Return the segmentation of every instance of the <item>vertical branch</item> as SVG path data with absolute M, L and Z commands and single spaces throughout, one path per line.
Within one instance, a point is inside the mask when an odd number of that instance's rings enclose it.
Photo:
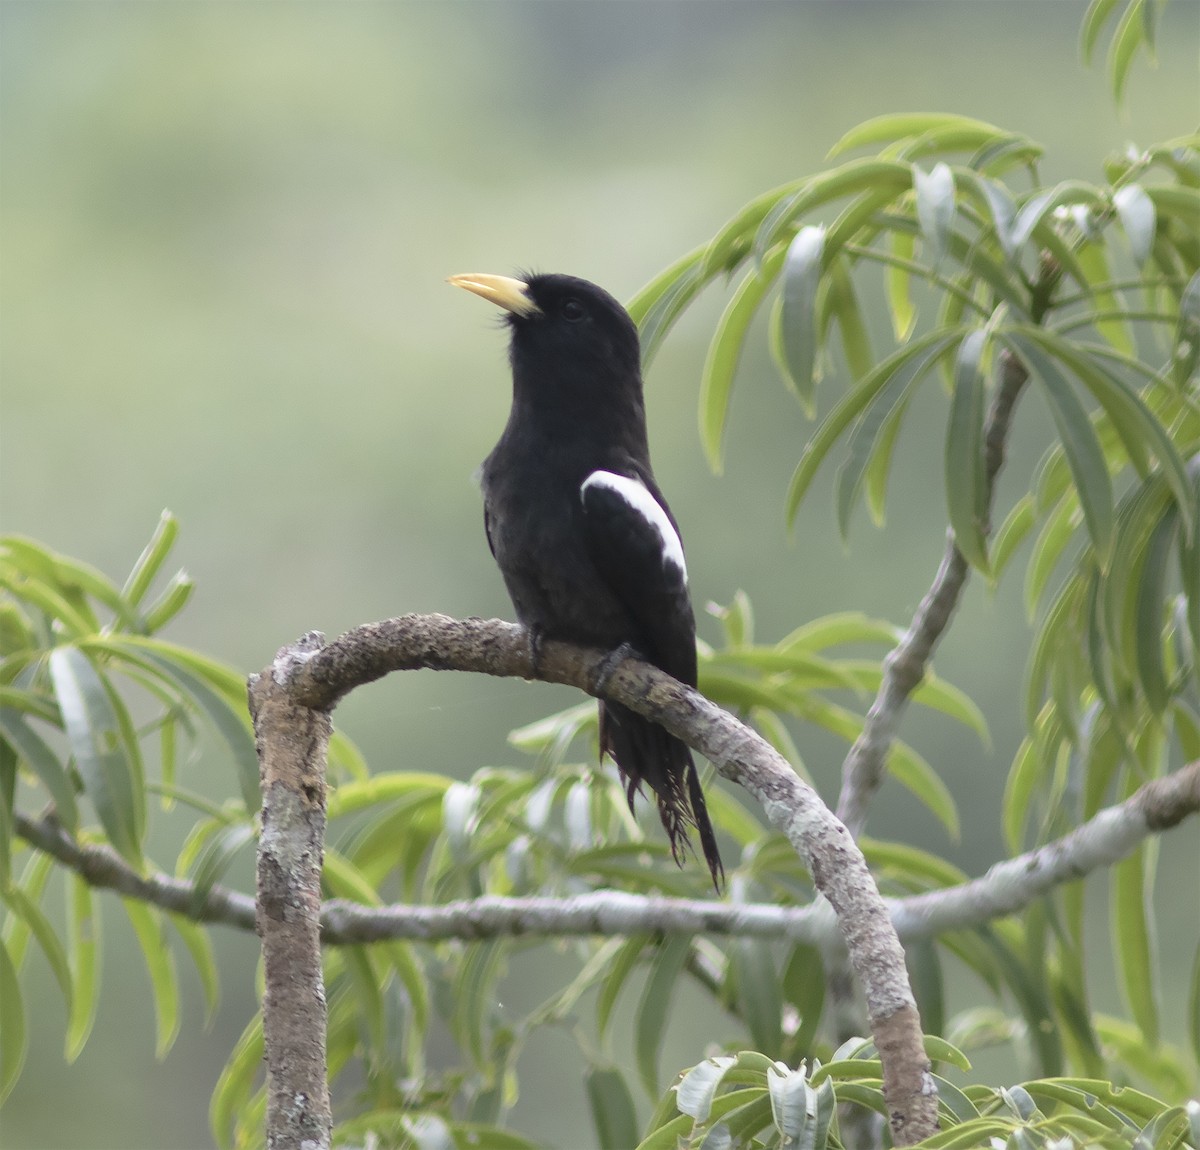
M 295 704 L 284 686 L 291 671 L 320 647 L 324 637 L 311 632 L 294 645 L 280 650 L 272 666 L 249 682 L 249 704 L 254 723 L 262 789 L 262 828 L 257 861 L 256 922 L 262 945 L 265 973 L 263 1016 L 268 1097 L 267 1150 L 329 1150 L 332 1122 L 326 1074 L 327 1009 L 322 972 L 320 938 L 321 875 L 326 817 L 325 776 L 327 748 L 332 726 L 328 711 Z

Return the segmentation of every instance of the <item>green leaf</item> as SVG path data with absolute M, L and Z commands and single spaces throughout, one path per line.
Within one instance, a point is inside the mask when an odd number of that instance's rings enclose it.
M 1005 137 L 1007 133 L 992 124 L 960 115 L 933 113 L 899 113 L 880 116 L 863 122 L 842 136 L 828 152 L 827 158 L 832 158 L 859 147 L 907 139 L 949 129 L 972 141 L 961 145 L 963 149 L 978 146 L 987 140 Z
M 869 333 L 855 288 L 849 262 L 844 255 L 834 260 L 829 267 L 829 300 L 832 314 L 836 317 L 847 364 L 854 379 L 861 380 L 875 363 Z
M 949 518 L 954 532 L 956 545 L 968 562 L 986 574 L 988 570 L 986 532 L 989 513 L 988 506 L 989 495 L 984 454 L 984 381 L 980 368 L 980 361 L 989 335 L 981 329 L 969 333 L 960 344 L 956 356 L 954 372 L 954 389 L 947 429 L 945 456 L 945 477 Z
M 1196 271 L 1190 279 L 1180 298 L 1179 307 L 1179 317 L 1175 335 L 1175 346 L 1172 364 L 1172 375 L 1176 386 L 1182 389 L 1194 376 L 1200 360 L 1200 271 Z
M 191 957 L 201 984 L 205 1002 L 205 1026 L 211 1025 L 220 1001 L 219 982 L 213 947 L 206 929 L 179 914 L 168 913 L 167 918 L 180 936 Z
M 135 607 L 139 605 L 166 559 L 178 535 L 178 522 L 169 510 L 164 509 L 151 539 L 135 563 L 121 591 L 122 597 Z
M 1184 519 L 1185 537 L 1192 538 L 1188 526 L 1196 517 L 1200 499 L 1183 460 L 1164 424 L 1146 404 L 1141 395 L 1107 364 L 1097 348 L 1079 344 L 1043 331 L 1027 331 L 1028 336 L 1040 343 L 1070 367 L 1104 409 L 1136 467 L 1147 449 L 1156 457 Z M 1143 465 L 1138 468 L 1143 475 L 1147 468 Z
M 800 1025 L 792 1040 L 792 1059 L 810 1057 L 823 1011 L 826 980 L 821 952 L 817 947 L 803 944 L 795 944 L 782 973 L 781 988 L 785 1000 L 795 1007 L 800 1017 Z
M 1096 44 L 1104 25 L 1121 0 L 1091 0 L 1081 30 L 1081 52 L 1084 64 L 1089 64 Z
M 688 936 L 672 935 L 657 945 L 640 1001 L 635 1024 L 635 1051 L 638 1070 L 646 1089 L 653 1097 L 658 1094 L 658 1060 L 670 1015 L 670 1005 L 674 989 L 690 952 L 692 941 Z
M 933 331 L 902 347 L 882 361 L 850 392 L 844 397 L 824 419 L 806 445 L 791 480 L 787 500 L 787 519 L 790 525 L 820 464 L 848 426 L 862 415 L 881 394 L 890 388 L 898 377 L 893 394 L 920 379 L 938 357 L 965 333 L 962 328 Z M 847 481 L 853 485 L 853 472 Z M 865 460 L 860 464 L 865 470 Z
M 455 979 L 454 994 L 453 1027 L 456 1038 L 478 1069 L 488 1065 L 488 1045 L 486 1035 L 494 1020 L 496 997 L 495 986 L 501 975 L 503 961 L 507 947 L 496 939 L 471 942 Z
M 809 226 L 799 230 L 788 247 L 783 267 L 778 339 L 773 341 L 779 367 L 811 418 L 814 408 L 814 369 L 819 349 L 815 307 L 817 291 L 821 278 L 825 228 Z
M 929 248 L 931 265 L 936 269 L 944 257 L 956 214 L 954 175 L 946 163 L 937 163 L 929 174 L 914 166 L 913 173 L 917 217 L 923 239 Z
M 1131 0 L 1119 21 L 1109 48 L 1107 61 L 1115 99 L 1119 106 L 1122 102 L 1125 87 L 1134 56 L 1144 37 L 1144 26 L 1141 20 L 1141 9 L 1146 0 Z
M 945 991 L 941 964 L 936 943 L 928 939 L 909 941 L 904 948 L 913 992 L 919 1009 L 922 1029 L 933 1034 L 942 1033 L 945 1023 Z
M 137 663 L 165 677 L 180 689 L 188 703 L 205 715 L 225 744 L 235 768 L 242 799 L 249 813 L 257 811 L 261 803 L 258 762 L 245 705 L 245 686 L 240 676 L 227 668 L 185 649 L 158 639 L 129 636 L 110 636 L 106 640 L 89 642 L 87 648 L 103 650 Z
M 27 1023 L 25 1009 L 16 970 L 6 946 L 0 941 L 0 1014 L 3 1018 L 3 1024 L 0 1028 L 0 1102 L 7 1098 L 20 1075 L 27 1053 Z
M 1019 252 L 1013 234 L 1017 211 L 1014 199 L 1005 185 L 969 169 L 959 169 L 957 175 L 963 182 L 964 190 L 973 194 L 986 207 L 1000 248 L 1007 261 L 1013 261 Z
M 1136 594 L 1135 627 L 1136 661 L 1139 683 L 1148 704 L 1155 715 L 1161 715 L 1170 703 L 1171 696 L 1164 659 L 1163 622 L 1169 554 L 1176 533 L 1177 517 L 1172 507 L 1158 522 L 1151 537 L 1143 564 Z
M 216 1145 L 222 1150 L 233 1150 L 239 1119 L 249 1109 L 254 1092 L 254 1080 L 264 1058 L 264 1040 L 262 1016 L 259 1012 L 249 1022 L 239 1038 L 217 1081 L 209 1105 L 209 1125 Z
M 994 585 L 997 582 L 1013 556 L 1034 526 L 1037 518 L 1032 495 L 1026 494 L 1017 501 L 1007 515 L 994 536 L 991 549 L 991 577 Z
M 1111 551 L 1114 523 L 1113 491 L 1106 462 L 1094 427 L 1068 379 L 1055 362 L 1031 340 L 1018 335 L 1001 335 L 1004 340 L 1042 385 L 1069 465 L 1091 539 L 1102 564 L 1106 563 Z
M 647 367 L 673 324 L 709 281 L 703 273 L 702 264 L 708 245 L 702 245 L 669 267 L 636 294 L 627 306 L 627 310 L 639 328 L 643 369 Z
M 732 982 L 738 1013 L 745 1024 L 755 1048 L 769 1057 L 778 1058 L 782 1053 L 782 999 L 780 985 L 768 940 L 755 938 L 735 938 L 729 946 L 729 977 Z
M 912 301 L 911 290 L 912 276 L 907 267 L 915 261 L 915 235 L 904 230 L 893 230 L 891 236 L 891 253 L 894 258 L 886 267 L 885 286 L 889 309 L 896 342 L 903 345 L 910 338 L 916 322 L 917 310 Z
M 91 889 L 83 879 L 73 874 L 67 878 L 67 949 L 71 964 L 73 989 L 72 1006 L 65 1042 L 65 1059 L 73 1063 L 85 1045 L 94 1024 L 98 1002 L 101 953 L 101 924 Z
M 1099 242 L 1087 242 L 1077 252 L 1079 263 L 1087 277 L 1091 291 L 1090 301 L 1097 313 L 1116 313 L 1125 309 L 1123 302 L 1113 290 L 1107 286 L 1113 279 L 1106 246 Z M 1115 315 L 1094 321 L 1095 328 L 1104 339 L 1119 352 L 1128 355 L 1134 354 L 1135 346 L 1127 322 Z
M 684 1073 L 675 1091 L 676 1106 L 679 1112 L 694 1119 L 699 1123 L 707 1123 L 719 1089 L 726 1075 L 737 1066 L 739 1059 L 731 1054 L 711 1057 L 696 1065 Z
M 1151 914 L 1151 902 L 1155 852 L 1151 844 L 1144 843 L 1125 859 L 1113 865 L 1110 880 L 1111 902 L 1110 917 L 1114 955 L 1124 999 L 1147 1044 L 1154 1047 L 1159 1040 L 1159 1021 L 1156 997 Z
M 723 469 L 722 442 L 734 378 L 740 353 L 749 325 L 764 297 L 783 265 L 784 253 L 780 250 L 768 258 L 760 269 L 751 272 L 743 279 L 721 317 L 708 350 L 702 375 L 699 413 L 701 438 L 710 467 L 718 475 Z
M 138 765 L 130 760 L 131 749 L 125 741 L 119 716 L 114 705 L 114 695 L 94 665 L 78 647 L 62 645 L 50 653 L 49 668 L 73 755 L 85 789 L 113 846 L 136 866 L 141 867 L 141 841 L 145 820 L 144 806 L 145 796 L 140 784 Z
M 0 734 L 42 783 L 55 805 L 55 818 L 73 835 L 78 827 L 78 815 L 73 782 L 56 754 L 18 710 L 8 707 L 0 707 Z
M 182 569 L 173 576 L 160 596 L 147 609 L 145 615 L 145 628 L 148 634 L 153 634 L 160 630 L 186 606 L 194 590 L 194 583 Z
M 1027 614 L 1031 621 L 1036 615 L 1037 609 L 1066 548 L 1074 536 L 1077 523 L 1078 503 L 1072 494 L 1067 494 L 1047 518 L 1035 542 L 1027 568 L 1024 595 Z
M 1144 267 L 1153 249 L 1156 225 L 1156 211 L 1154 203 L 1144 189 L 1137 184 L 1131 183 L 1120 188 L 1113 194 L 1113 203 L 1130 243 L 1134 260 L 1139 268 Z
M 623 1075 L 618 1068 L 589 1066 L 585 1074 L 586 1092 L 601 1150 L 623 1150 L 636 1145 L 639 1140 L 638 1124 L 633 1099 Z
M 1020 208 L 1013 223 L 1011 242 L 1014 251 L 1019 252 L 1038 229 L 1048 214 L 1061 205 L 1079 203 L 1102 208 L 1106 206 L 1104 198 L 1097 189 L 1081 181 L 1064 181 L 1052 188 L 1031 195 Z M 1044 233 L 1041 239 L 1045 240 L 1050 237 Z
M 36 901 L 19 885 L 11 884 L 0 895 L 13 914 L 26 924 L 31 934 L 37 941 L 63 994 L 69 1018 L 73 997 L 72 975 L 67 954 L 52 925 Z M 19 960 L 19 956 L 10 954 L 14 959 L 14 966 Z
M 180 1029 L 179 998 L 173 956 L 164 936 L 161 914 L 155 909 L 133 899 L 123 898 L 122 902 L 143 953 L 150 978 L 156 1019 L 156 1058 L 163 1059 L 172 1047 Z
M 902 742 L 895 742 L 888 759 L 888 771 L 897 781 L 917 797 L 943 825 L 952 840 L 957 841 L 960 833 L 960 823 L 956 805 L 949 789 L 927 761 Z

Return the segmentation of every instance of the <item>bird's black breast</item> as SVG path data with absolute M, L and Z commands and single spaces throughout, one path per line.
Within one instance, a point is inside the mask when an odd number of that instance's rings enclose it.
M 482 466 L 482 481 L 488 538 L 520 622 L 546 636 L 610 649 L 626 642 L 636 645 L 639 637 L 637 625 L 601 575 L 591 555 L 584 529 L 579 487 L 591 469 L 586 460 L 549 452 L 515 451 L 504 438 Z

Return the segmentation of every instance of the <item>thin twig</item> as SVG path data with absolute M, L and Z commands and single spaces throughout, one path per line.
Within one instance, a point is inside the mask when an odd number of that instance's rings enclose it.
M 607 936 L 640 933 L 751 936 L 825 945 L 835 940 L 836 926 L 825 904 L 795 908 L 759 903 L 742 904 L 598 891 L 570 897 L 484 897 L 435 905 L 396 904 L 377 908 L 343 899 L 326 900 L 321 907 L 321 942 L 333 946 L 405 939 L 427 941 L 505 937 Z M 1200 811 L 1200 760 L 1145 784 L 1124 802 L 1105 809 L 1064 837 L 994 865 L 984 876 L 951 887 L 885 901 L 902 943 L 930 938 L 947 931 L 972 927 L 1018 912 L 1059 885 L 1082 878 L 1127 856 L 1150 835 L 1168 830 Z M 193 882 L 158 873 L 143 877 L 109 846 L 80 843 L 50 818 L 35 820 L 16 811 L 13 822 L 18 835 L 100 889 L 107 889 L 193 920 L 248 931 L 255 930 L 253 898 L 217 884 L 198 900 Z
M 856 838 L 864 830 L 870 802 L 885 778 L 887 757 L 909 699 L 924 677 L 928 663 L 958 604 L 970 567 L 958 548 L 952 531 L 948 531 L 944 555 L 933 583 L 899 643 L 884 659 L 883 679 L 862 730 L 843 762 L 843 783 L 837 809 L 838 816 Z M 1000 381 L 985 424 L 985 489 L 989 510 L 997 476 L 1003 465 L 1007 438 L 1015 405 L 1029 375 L 1018 359 L 1006 351 L 1000 355 Z

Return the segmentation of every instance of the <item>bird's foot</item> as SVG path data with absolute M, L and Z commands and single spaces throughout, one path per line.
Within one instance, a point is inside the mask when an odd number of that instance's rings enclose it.
M 544 635 L 543 629 L 536 626 L 530 626 L 526 628 L 529 646 L 532 673 L 535 678 L 540 678 Z
M 613 674 L 626 659 L 637 657 L 638 653 L 630 643 L 624 642 L 616 648 L 608 652 L 601 661 L 592 676 L 592 689 L 595 694 L 602 695 L 606 690 Z

